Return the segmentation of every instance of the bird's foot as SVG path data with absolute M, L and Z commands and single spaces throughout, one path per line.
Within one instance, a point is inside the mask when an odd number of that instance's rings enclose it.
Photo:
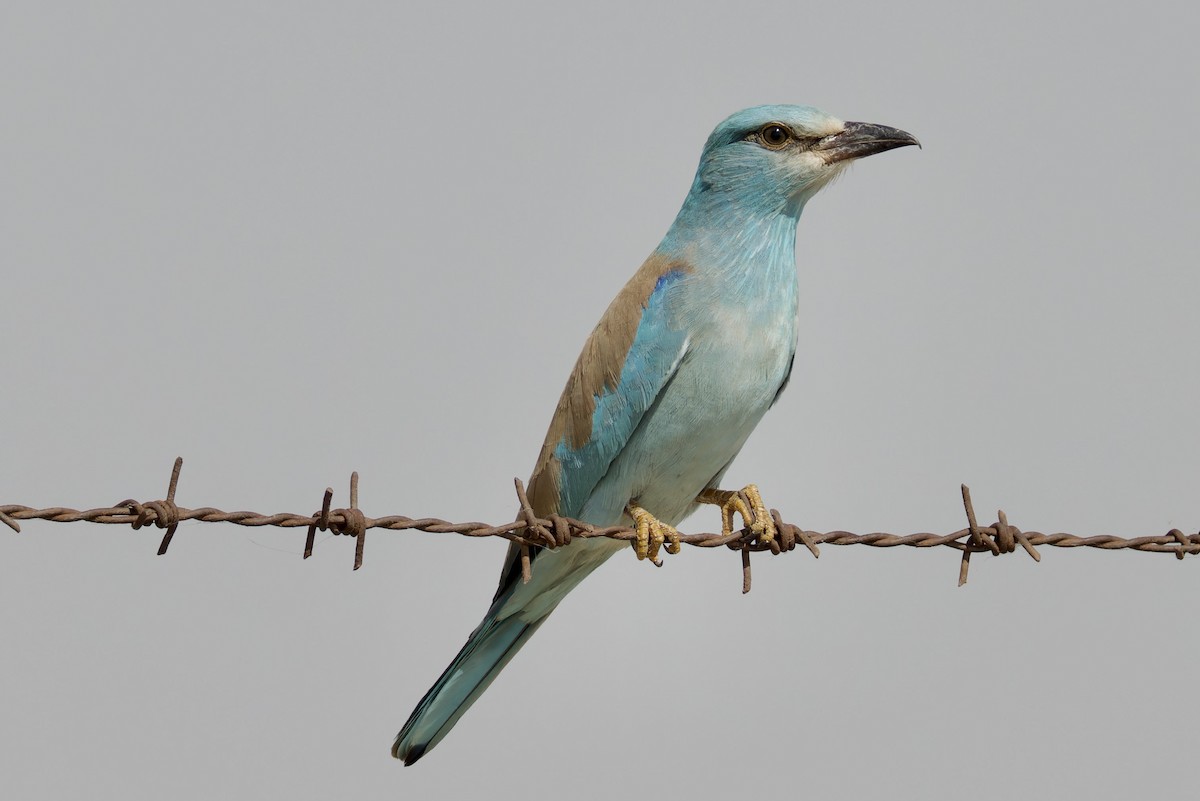
M 630 503 L 626 510 L 633 520 L 636 533 L 635 552 L 639 560 L 649 559 L 657 566 L 661 566 L 661 561 L 658 557 L 659 550 L 665 543 L 667 553 L 678 554 L 681 548 L 679 533 L 675 528 L 659 520 L 643 508 Z
M 740 491 L 732 491 L 709 488 L 704 489 L 697 497 L 697 502 L 718 505 L 721 509 L 723 535 L 728 536 L 733 534 L 733 516 L 735 512 L 741 515 L 745 524 L 757 537 L 761 543 L 770 543 L 776 538 L 776 526 L 764 503 L 756 485 L 750 483 Z

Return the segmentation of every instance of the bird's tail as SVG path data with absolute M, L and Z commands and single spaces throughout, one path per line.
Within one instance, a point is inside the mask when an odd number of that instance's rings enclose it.
M 491 683 L 498 674 L 543 622 L 545 616 L 533 622 L 520 621 L 515 615 L 501 620 L 494 619 L 494 607 L 455 658 L 420 702 L 397 736 L 392 749 L 392 755 L 410 766 L 439 742 Z

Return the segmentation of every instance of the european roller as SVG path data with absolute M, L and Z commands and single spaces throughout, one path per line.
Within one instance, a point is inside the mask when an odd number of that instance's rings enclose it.
M 810 106 L 768 105 L 741 110 L 719 124 L 706 141 L 690 192 L 663 240 L 611 303 L 586 342 L 559 401 L 527 488 L 531 507 L 542 518 L 555 513 L 601 526 L 624 524 L 637 528 L 637 557 L 655 560 L 661 547 L 675 553 L 680 545 L 674 527 L 702 503 L 719 505 L 727 532 L 736 511 L 763 541 L 774 536 L 774 526 L 753 484 L 736 493 L 719 489 L 720 480 L 756 425 L 787 385 L 796 347 L 798 294 L 795 246 L 797 223 L 806 203 L 855 159 L 918 143 L 910 133 L 882 125 L 843 121 Z M 394 742 L 393 755 L 411 765 L 436 746 L 575 586 L 624 545 L 618 541 L 593 537 L 534 554 L 531 580 L 523 584 L 519 546 L 510 546 L 493 603 L 458 655 L 416 707 Z

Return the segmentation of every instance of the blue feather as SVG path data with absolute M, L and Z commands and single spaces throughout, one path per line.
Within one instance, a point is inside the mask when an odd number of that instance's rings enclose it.
M 568 438 L 558 441 L 554 452 L 561 465 L 559 514 L 573 517 L 578 516 L 592 491 L 626 443 L 643 416 L 670 378 L 681 356 L 686 334 L 672 317 L 670 303 L 670 288 L 685 278 L 686 272 L 675 268 L 659 277 L 643 311 L 632 345 L 622 366 L 618 385 L 597 397 L 592 418 L 592 430 L 590 440 L 581 448 L 572 448 Z

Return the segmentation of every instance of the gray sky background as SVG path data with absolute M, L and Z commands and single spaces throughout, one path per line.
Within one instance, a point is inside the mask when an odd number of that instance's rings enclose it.
M 329 484 L 340 506 L 355 468 L 366 512 L 501 522 L 513 514 L 511 477 L 528 475 L 562 384 L 593 322 L 674 219 L 709 130 L 731 111 L 762 102 L 809 102 L 844 118 L 898 125 L 925 145 L 867 159 L 808 206 L 798 237 L 802 322 L 793 382 L 726 477 L 730 487 L 754 481 L 787 518 L 815 530 L 947 532 L 963 525 L 957 485 L 967 482 L 987 523 L 1000 505 L 1022 529 L 1134 536 L 1200 528 L 1198 185 L 1195 4 L 743 3 L 707 6 L 444 4 L 436 11 L 391 4 L 6 3 L 0 15 L 0 267 L 3 279 L 0 503 L 89 507 L 162 496 L 173 457 L 185 456 L 180 504 L 310 513 Z M 1188 681 L 1200 654 L 1193 613 L 1200 589 L 1200 560 L 1155 555 L 1043 549 L 1043 560 L 975 558 L 968 587 L 956 589 L 957 554 L 834 547 L 756 563 L 754 592 L 743 598 L 736 554 L 688 550 L 658 571 L 620 555 L 581 586 L 435 752 L 408 770 L 387 755 L 395 732 L 482 615 L 494 589 L 505 543 L 416 534 L 372 534 L 357 575 L 350 541 L 322 539 L 309 563 L 300 561 L 303 533 L 184 524 L 166 558 L 154 556 L 161 532 L 29 522 L 20 536 L 0 530 L 0 784 L 7 798 L 772 798 L 1193 798 L 1189 755 L 1200 707 Z M 717 514 L 702 511 L 684 529 L 713 530 Z

